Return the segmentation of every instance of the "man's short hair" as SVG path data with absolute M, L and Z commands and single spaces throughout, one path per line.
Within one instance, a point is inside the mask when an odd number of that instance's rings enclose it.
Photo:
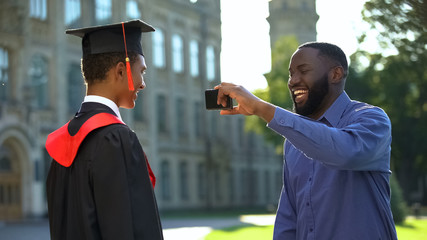
M 337 63 L 341 65 L 341 66 L 344 70 L 344 79 L 347 77 L 348 73 L 348 64 L 346 56 L 342 49 L 336 45 L 330 43 L 322 42 L 310 42 L 302 44 L 298 48 L 298 49 L 310 47 L 309 48 L 319 49 L 319 56 L 324 56 Z
M 114 66 L 121 62 L 125 63 L 125 59 L 126 57 L 124 52 L 120 53 L 108 53 L 94 54 L 83 57 L 81 61 L 81 70 L 85 81 L 88 85 L 92 84 L 96 81 L 103 81 L 106 77 L 106 73 Z M 128 52 L 128 58 L 129 56 L 131 67 L 137 59 L 138 53 Z

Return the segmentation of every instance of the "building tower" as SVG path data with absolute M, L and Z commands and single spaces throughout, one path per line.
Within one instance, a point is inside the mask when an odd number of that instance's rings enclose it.
M 270 36 L 271 46 L 273 47 L 275 42 L 282 36 L 289 35 L 295 35 L 299 43 L 302 43 L 316 40 L 316 24 L 319 17 L 316 11 L 316 5 L 315 0 L 271 0 L 269 3 L 269 9 L 270 15 L 267 19 L 270 25 Z

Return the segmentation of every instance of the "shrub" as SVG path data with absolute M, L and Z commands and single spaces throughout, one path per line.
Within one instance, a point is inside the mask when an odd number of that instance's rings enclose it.
M 400 186 L 394 174 L 392 174 L 390 179 L 391 197 L 391 207 L 395 224 L 403 223 L 406 217 L 407 213 L 407 208 L 406 203 L 404 200 L 402 191 Z

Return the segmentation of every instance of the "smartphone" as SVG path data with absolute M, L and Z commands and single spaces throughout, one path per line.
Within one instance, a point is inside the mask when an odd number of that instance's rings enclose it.
M 232 109 L 233 107 L 232 99 L 228 96 L 227 97 L 227 104 L 225 107 L 217 104 L 218 90 L 216 89 L 209 89 L 205 91 L 205 97 L 206 109 L 209 110 L 215 110 L 228 109 Z

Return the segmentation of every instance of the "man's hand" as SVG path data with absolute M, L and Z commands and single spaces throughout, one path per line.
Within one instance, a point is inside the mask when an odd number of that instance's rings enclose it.
M 258 98 L 243 87 L 230 83 L 222 83 L 214 88 L 219 90 L 217 104 L 222 104 L 220 105 L 226 106 L 226 95 L 237 101 L 238 105 L 232 109 L 228 110 L 221 110 L 220 115 L 231 115 L 240 114 L 248 116 L 251 115 L 255 115 L 260 117 L 267 122 L 270 122 L 274 116 L 275 110 L 275 106 Z

